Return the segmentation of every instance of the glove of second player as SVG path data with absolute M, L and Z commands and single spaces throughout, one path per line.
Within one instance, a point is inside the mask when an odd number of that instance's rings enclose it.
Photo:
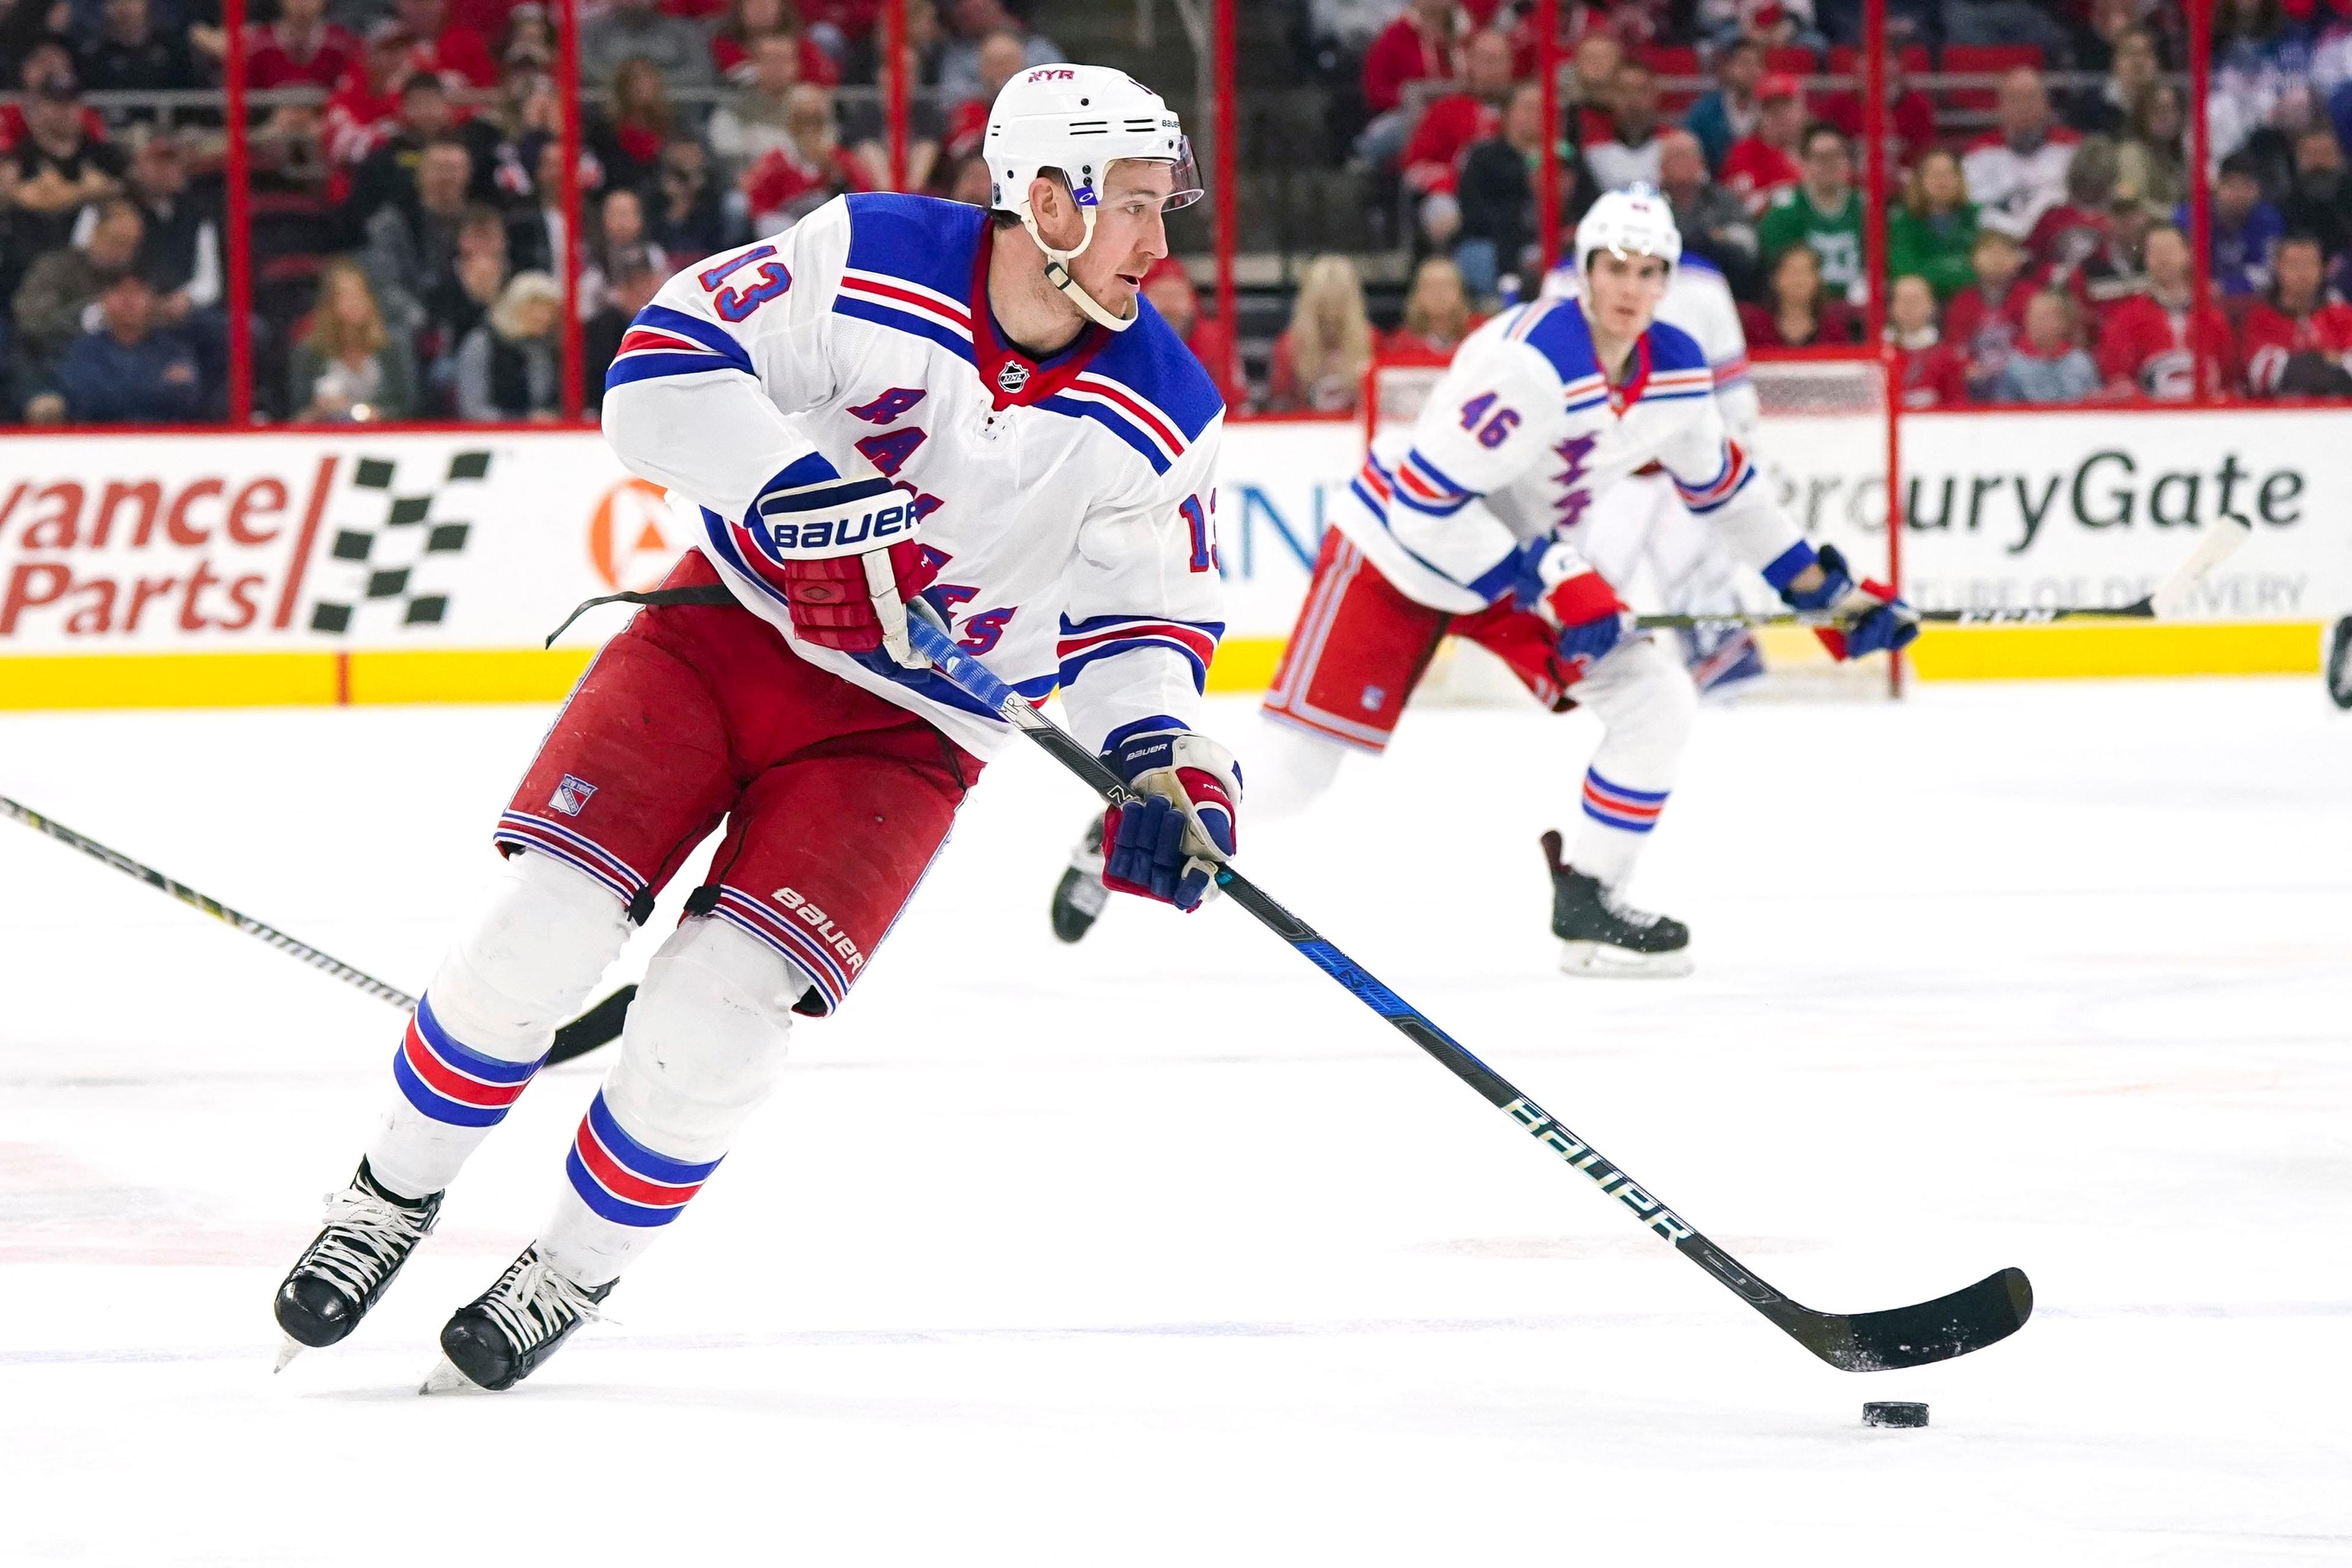
M 1150 731 L 1116 741 L 1103 752 L 1103 759 L 1139 799 L 1108 808 L 1105 818 L 1103 881 L 1110 889 L 1168 902 L 1187 912 L 1201 905 L 1219 864 L 1235 852 L 1237 807 L 1242 793 L 1240 769 L 1231 752 L 1210 738 L 1184 730 Z
M 1591 668 L 1635 630 L 1635 620 L 1605 578 L 1567 544 L 1539 539 L 1523 547 L 1512 595 L 1519 607 L 1532 610 L 1556 630 L 1555 643 L 1563 685 L 1584 679 Z
M 1864 579 L 1858 585 L 1836 547 L 1825 544 L 1817 552 L 1816 562 L 1824 575 L 1822 584 L 1807 593 L 1783 589 L 1780 596 L 1793 608 L 1802 612 L 1827 613 L 1834 617 L 1835 625 L 1815 627 L 1815 634 L 1836 659 L 1843 661 L 1906 647 L 1919 635 L 1917 613 L 1886 585 Z

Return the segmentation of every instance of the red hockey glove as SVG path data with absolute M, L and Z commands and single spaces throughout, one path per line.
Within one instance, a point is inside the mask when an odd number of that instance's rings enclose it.
M 937 577 L 937 567 L 927 563 L 921 545 L 909 539 L 862 554 L 782 563 L 793 631 L 804 641 L 857 655 L 887 650 L 895 661 L 909 668 L 921 666 L 907 640 L 907 603 Z
M 1605 578 L 1565 543 L 1541 539 L 1523 547 L 1513 595 L 1523 608 L 1530 608 L 1556 630 L 1555 646 L 1563 685 L 1580 680 L 1601 658 L 1615 648 L 1634 626 L 1632 616 Z

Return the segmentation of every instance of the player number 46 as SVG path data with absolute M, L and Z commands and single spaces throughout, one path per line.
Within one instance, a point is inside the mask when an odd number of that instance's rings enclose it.
M 1498 395 L 1491 392 L 1473 398 L 1464 405 L 1461 411 L 1461 428 L 1475 431 L 1481 445 L 1489 448 L 1497 447 L 1507 440 L 1512 431 L 1520 422 L 1520 416 L 1515 409 L 1495 407 Z

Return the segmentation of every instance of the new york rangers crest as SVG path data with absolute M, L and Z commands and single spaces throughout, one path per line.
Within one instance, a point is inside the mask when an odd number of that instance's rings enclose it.
M 597 791 L 598 787 L 567 773 L 562 777 L 548 804 L 551 810 L 576 818 L 580 816 L 588 801 Z
M 1031 375 L 1031 367 L 1020 360 L 1009 359 L 999 368 L 995 378 L 998 385 L 1006 395 L 1017 396 L 1027 384 Z

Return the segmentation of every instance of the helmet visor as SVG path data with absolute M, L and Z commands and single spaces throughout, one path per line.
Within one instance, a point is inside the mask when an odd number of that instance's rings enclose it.
M 1097 199 L 1104 204 L 1112 204 L 1142 194 L 1158 195 L 1156 180 L 1148 192 L 1139 191 L 1134 180 L 1122 180 L 1117 172 L 1118 165 L 1131 163 L 1162 165 L 1170 170 L 1170 184 L 1160 204 L 1163 215 L 1192 205 L 1202 198 L 1204 192 L 1189 138 L 1181 138 L 1174 158 L 1130 155 L 1114 161 L 1113 172 Z

